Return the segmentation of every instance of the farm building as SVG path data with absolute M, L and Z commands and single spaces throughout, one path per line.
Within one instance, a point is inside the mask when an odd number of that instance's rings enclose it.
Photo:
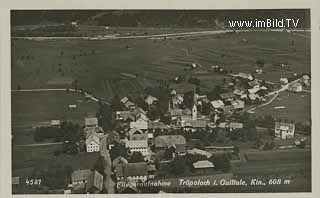
M 223 93 L 219 95 L 221 99 L 227 101 L 227 100 L 231 100 L 236 96 L 231 92 L 227 92 L 229 93 Z
M 145 98 L 145 102 L 149 105 L 151 105 L 157 102 L 159 100 L 157 98 L 150 95 L 149 95 Z
M 201 174 L 206 174 L 212 171 L 214 168 L 215 167 L 213 163 L 207 160 L 201 160 L 203 161 L 198 161 L 193 163 L 192 165 L 195 172 Z
M 256 88 L 256 89 L 260 87 L 260 84 L 256 78 L 255 80 L 251 81 L 248 82 L 248 85 L 252 88 Z
M 237 77 L 244 78 L 244 79 L 253 80 L 253 76 L 250 74 L 240 72 L 240 73 L 237 74 Z
M 95 117 L 86 117 L 84 123 L 85 121 L 85 127 L 98 127 L 98 119 Z
M 230 121 L 229 128 L 231 131 L 235 129 L 242 129 L 243 127 L 243 123 L 231 122 Z
M 102 191 L 103 187 L 103 177 L 99 172 L 90 170 L 91 169 L 88 169 L 84 170 L 76 170 L 72 172 L 71 177 L 71 183 L 72 191 L 87 193 L 98 193 Z
M 277 138 L 286 139 L 290 139 L 294 137 L 295 127 L 296 126 L 292 123 L 286 123 L 280 122 L 276 122 L 275 125 L 275 137 Z
M 288 90 L 294 92 L 301 92 L 303 88 L 302 89 L 302 84 L 298 82 L 295 83 L 290 86 L 289 86 Z
M 187 121 L 183 123 L 182 124 L 183 130 L 187 131 L 188 130 L 192 130 L 194 132 L 199 129 L 205 129 L 207 126 L 207 121 L 205 120 L 191 120 Z
M 134 121 L 135 119 L 134 115 L 129 111 L 116 111 L 115 115 L 115 119 L 118 120 L 124 121 L 129 120 Z
M 232 100 L 231 103 L 234 108 L 234 109 L 238 110 L 242 110 L 244 108 L 245 104 L 245 102 L 241 100 Z
M 288 79 L 286 78 L 280 78 L 280 83 L 285 84 L 289 83 L 288 82 Z
M 56 127 L 60 127 L 61 122 L 59 121 L 61 120 L 51 120 L 51 126 Z
M 210 102 L 213 108 L 216 109 L 222 109 L 224 106 L 224 104 L 222 100 L 214 100 L 216 101 L 212 101 Z
M 238 88 L 234 90 L 233 93 L 234 95 L 241 96 L 245 93 L 245 90 L 239 89 Z
M 151 132 L 155 132 L 156 130 L 165 131 L 163 130 L 167 130 L 170 128 L 162 122 L 155 122 L 149 121 L 148 124 L 148 131 Z
M 148 178 L 148 174 L 147 163 L 145 162 L 140 162 L 138 163 L 127 163 L 117 164 L 115 167 L 115 173 L 118 181 L 124 180 L 128 180 L 132 182 L 136 182 L 141 181 L 143 182 L 147 180 Z
M 187 150 L 187 153 L 193 155 L 198 155 L 207 156 L 205 157 L 209 158 L 213 155 L 212 154 L 204 150 L 199 149 L 195 148 L 194 148 L 190 150 Z
M 177 106 L 182 104 L 184 99 L 182 94 L 177 94 L 173 96 L 172 99 L 171 98 L 173 108 L 177 107 Z
M 139 152 L 144 156 L 148 155 L 149 153 L 148 148 L 148 144 L 147 140 L 126 140 L 125 143 L 126 149 L 127 147 L 130 151 L 131 152 Z
M 130 141 L 131 140 L 138 140 L 147 139 L 147 135 L 146 137 L 147 133 L 146 135 L 142 130 L 135 128 L 130 129 L 128 132 Z
M 142 130 L 147 130 L 148 128 L 148 123 L 149 122 L 145 121 L 141 120 L 143 121 L 130 122 L 130 129 L 135 128 Z
M 104 135 L 104 131 L 103 131 L 102 127 L 99 126 L 97 127 L 84 128 L 84 132 L 86 136 L 87 137 L 88 137 L 92 134 L 95 133 L 100 137 L 102 137 Z
M 185 152 L 186 140 L 183 136 L 179 135 L 162 135 L 164 136 L 159 136 L 155 137 L 155 147 L 157 151 L 164 151 L 168 148 L 172 146 L 176 147 L 176 153 L 180 154 L 184 154 Z

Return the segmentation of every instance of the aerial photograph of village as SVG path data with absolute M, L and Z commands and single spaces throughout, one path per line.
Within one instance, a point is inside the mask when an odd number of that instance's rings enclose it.
M 249 193 L 272 192 L 311 192 L 311 57 L 310 9 L 277 9 L 259 10 L 11 10 L 11 118 L 12 194 L 110 194 L 153 193 Z

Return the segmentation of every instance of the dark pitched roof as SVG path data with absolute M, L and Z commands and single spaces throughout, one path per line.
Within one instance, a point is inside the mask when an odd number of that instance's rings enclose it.
M 226 99 L 235 97 L 233 96 L 235 95 L 231 92 L 227 92 L 229 93 L 223 93 L 219 95 L 221 99 Z
M 145 162 L 141 162 L 137 163 L 132 163 L 122 164 L 118 164 L 115 166 L 116 172 L 116 176 L 120 177 L 137 176 L 143 176 L 148 175 L 147 170 L 147 163 Z
M 155 139 L 155 146 L 158 147 L 167 147 L 178 144 L 184 144 L 185 146 L 186 142 L 186 138 L 181 135 L 165 135 L 161 136 L 157 136 Z

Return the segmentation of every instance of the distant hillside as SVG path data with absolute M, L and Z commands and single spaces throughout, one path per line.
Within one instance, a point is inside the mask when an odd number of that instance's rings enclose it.
M 108 26 L 119 27 L 177 27 L 182 28 L 199 27 L 222 28 L 228 19 L 241 19 L 245 20 L 252 19 L 281 18 L 287 18 L 300 19 L 299 24 L 299 28 L 310 29 L 310 10 L 305 9 L 296 10 L 293 9 L 289 10 L 30 10 L 26 11 L 18 10 L 11 11 L 11 22 L 12 26 L 21 25 L 35 25 L 64 24 L 68 24 L 72 21 L 78 21 L 79 24 Z

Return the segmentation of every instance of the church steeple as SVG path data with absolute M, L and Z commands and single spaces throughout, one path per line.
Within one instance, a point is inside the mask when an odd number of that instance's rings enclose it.
M 193 100 L 192 115 L 192 120 L 196 120 L 197 118 L 197 98 L 195 90 L 194 89 Z

